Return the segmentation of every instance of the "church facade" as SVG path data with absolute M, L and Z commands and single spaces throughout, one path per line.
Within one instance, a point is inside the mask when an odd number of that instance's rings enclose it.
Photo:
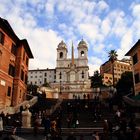
M 77 48 L 78 52 L 78 56 L 76 59 L 74 56 L 74 47 L 72 43 L 71 52 L 71 58 L 67 58 L 68 50 L 67 46 L 62 40 L 59 44 L 57 48 L 57 52 L 56 69 L 56 81 L 55 83 L 51 83 L 51 86 L 58 91 L 56 94 L 56 96 L 61 96 L 64 98 L 82 98 L 84 94 L 90 94 L 90 83 L 88 69 L 89 71 L 88 62 L 88 47 L 86 42 L 82 39 L 79 43 Z
M 51 87 L 54 91 L 52 97 L 57 98 L 58 98 L 61 96 L 63 98 L 69 99 L 74 98 L 83 98 L 84 95 L 89 95 L 91 96 L 92 91 L 90 88 L 90 82 L 88 70 L 89 70 L 88 61 L 88 47 L 86 42 L 82 39 L 79 43 L 77 47 L 78 56 L 79 57 L 75 58 L 74 53 L 74 47 L 72 43 L 71 52 L 71 56 L 72 57 L 68 58 L 68 48 L 66 44 L 62 40 L 58 45 L 56 50 L 57 50 L 56 68 L 55 69 L 31 70 L 30 69 L 28 77 L 28 81 L 29 85 L 32 81 L 32 85 L 34 80 L 37 84 L 37 80 L 38 81 L 43 84 L 45 81 L 49 83 Z M 36 76 L 37 72 L 42 75 L 42 79 L 36 79 L 32 77 L 41 77 L 41 76 Z M 46 73 L 51 73 L 52 70 L 52 74 L 47 77 L 44 76 L 49 74 Z M 48 78 L 52 77 L 51 78 L 51 79 Z M 42 74 L 40 73 L 43 72 Z M 52 78 L 53 76 L 53 80 Z

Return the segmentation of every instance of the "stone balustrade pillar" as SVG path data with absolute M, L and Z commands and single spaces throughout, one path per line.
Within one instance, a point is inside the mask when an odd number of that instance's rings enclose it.
M 28 108 L 24 111 L 22 111 L 22 127 L 26 128 L 30 128 L 31 126 L 31 115 L 32 115 Z

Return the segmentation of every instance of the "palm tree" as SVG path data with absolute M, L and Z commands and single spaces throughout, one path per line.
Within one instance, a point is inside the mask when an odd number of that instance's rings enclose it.
M 114 86 L 114 63 L 117 59 L 117 55 L 118 56 L 116 51 L 115 50 L 111 50 L 109 53 L 109 57 L 108 55 L 109 59 L 109 62 L 110 60 L 112 64 L 112 68 L 113 82 L 113 88 Z

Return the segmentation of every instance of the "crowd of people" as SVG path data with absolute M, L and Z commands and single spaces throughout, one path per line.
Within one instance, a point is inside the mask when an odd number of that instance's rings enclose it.
M 104 108 L 104 105 L 100 100 L 98 96 L 95 96 L 94 100 L 91 103 L 89 96 L 84 96 L 84 99 L 81 100 L 80 98 L 76 97 L 75 96 L 73 102 L 67 101 L 65 108 L 61 107 L 61 106 L 52 114 L 49 113 L 49 110 L 46 110 L 38 112 L 34 112 L 32 115 L 32 120 L 33 132 L 34 136 L 36 136 L 40 134 L 39 128 L 44 126 L 44 135 L 46 138 L 46 140 L 62 140 L 62 122 L 66 121 L 67 125 L 67 128 L 75 128 L 79 127 L 80 123 L 80 114 L 81 110 L 85 112 L 89 112 L 93 118 L 93 122 L 90 123 L 95 123 L 101 121 L 103 121 L 102 126 L 102 130 L 101 132 L 95 131 L 97 132 L 91 132 L 91 134 L 92 140 L 111 140 L 115 137 L 118 140 L 140 140 L 140 129 L 136 127 L 135 118 L 132 116 L 128 116 L 126 113 L 125 107 L 120 107 L 118 106 L 115 111 L 111 106 L 110 108 L 110 102 L 107 102 L 108 107 Z M 12 116 L 9 114 L 4 115 L 3 111 L 0 115 L 0 138 L 3 130 L 3 126 L 13 126 L 13 130 L 12 133 L 13 136 L 16 132 L 17 127 L 21 127 L 21 120 L 22 118 L 21 113 Z M 108 109 L 108 112 L 110 112 L 114 113 L 114 121 L 104 118 L 103 109 Z M 75 134 L 73 133 L 69 133 L 66 140 L 76 140 Z M 84 135 L 80 134 L 80 140 L 85 140 Z M 66 120 L 62 120 L 64 119 L 63 114 L 64 116 L 64 112 L 66 112 Z

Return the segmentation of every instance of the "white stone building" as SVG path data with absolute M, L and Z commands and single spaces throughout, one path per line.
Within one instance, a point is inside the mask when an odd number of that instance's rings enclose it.
M 46 68 L 48 69 L 43 69 L 29 70 L 28 75 L 28 84 L 36 85 L 40 86 L 47 82 L 48 83 L 53 82 L 51 83 L 55 82 L 55 77 L 56 77 L 55 73 L 55 69 L 50 69 Z
M 49 75 L 47 72 L 53 73 L 51 75 L 51 77 L 47 77 L 47 82 L 50 83 L 51 87 L 54 89 L 54 93 L 53 97 L 58 98 L 60 96 L 64 98 L 74 98 L 72 97 L 83 98 L 84 93 L 85 95 L 89 94 L 91 96 L 92 91 L 90 88 L 90 83 L 88 69 L 89 71 L 88 62 L 88 47 L 86 42 L 82 39 L 79 43 L 77 48 L 78 52 L 78 58 L 75 58 L 74 55 L 74 48 L 72 43 L 71 54 L 71 58 L 69 58 L 67 57 L 68 51 L 67 45 L 62 41 L 58 44 L 57 51 L 57 57 L 56 64 L 56 68 L 49 71 L 49 69 L 43 70 L 31 70 L 30 69 L 28 78 L 29 76 L 28 82 L 34 84 L 35 84 L 36 81 L 36 84 L 41 85 L 43 81 L 44 82 L 45 82 L 44 78 L 45 78 L 44 74 L 47 73 L 47 75 Z M 34 79 L 35 77 L 39 79 Z M 52 79 L 49 78 L 53 77 L 52 78 Z

